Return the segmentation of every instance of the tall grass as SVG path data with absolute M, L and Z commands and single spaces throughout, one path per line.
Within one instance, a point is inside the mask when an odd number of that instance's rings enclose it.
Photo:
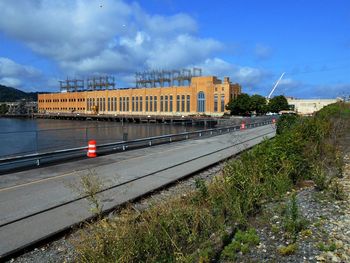
M 75 244 L 79 262 L 207 262 L 214 257 L 230 232 L 226 230 L 245 226 L 248 216 L 258 212 L 262 203 L 281 197 L 284 193 L 292 188 L 297 182 L 306 178 L 314 178 L 326 170 L 338 165 L 339 153 L 337 146 L 337 141 L 342 128 L 338 127 L 343 120 L 348 120 L 350 111 L 348 105 L 337 104 L 325 108 L 314 117 L 306 118 L 296 117 L 288 120 L 283 117 L 279 122 L 279 132 L 275 139 L 265 141 L 251 150 L 242 154 L 239 159 L 227 162 L 223 170 L 223 175 L 216 178 L 211 184 L 206 184 L 202 181 L 196 181 L 197 190 L 163 203 L 154 206 L 142 212 L 135 211 L 131 208 L 124 209 L 115 219 L 103 219 L 91 225 L 81 232 L 79 241 Z

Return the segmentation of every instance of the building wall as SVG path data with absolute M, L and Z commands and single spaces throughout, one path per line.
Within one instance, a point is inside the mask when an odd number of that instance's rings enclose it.
M 339 100 L 335 99 L 301 99 L 287 98 L 288 104 L 294 106 L 294 109 L 297 114 L 304 115 L 308 115 L 312 114 L 317 111 L 330 104 L 336 103 Z
M 38 110 L 42 113 L 60 113 L 109 114 L 146 115 L 191 115 L 200 113 L 215 116 L 222 116 L 226 110 L 224 108 L 230 99 L 241 93 L 241 89 L 240 85 L 230 83 L 229 78 L 226 78 L 222 81 L 213 76 L 206 76 L 204 77 L 193 77 L 190 86 L 157 87 L 155 88 L 134 88 L 111 90 L 72 92 L 61 93 L 41 94 L 38 95 Z M 197 98 L 201 91 L 205 97 L 205 112 L 198 112 Z M 217 97 L 217 104 L 214 102 Z M 170 104 L 172 97 L 172 106 Z M 152 108 L 150 105 L 152 99 Z

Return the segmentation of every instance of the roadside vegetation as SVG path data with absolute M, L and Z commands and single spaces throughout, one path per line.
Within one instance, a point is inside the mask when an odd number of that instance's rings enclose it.
M 131 206 L 122 210 L 115 218 L 105 218 L 89 225 L 81 231 L 79 239 L 75 245 L 79 262 L 208 262 L 213 259 L 224 261 L 233 261 L 238 253 L 247 253 L 260 243 L 254 229 L 249 228 L 249 218 L 259 213 L 263 205 L 272 201 L 280 200 L 298 184 L 305 180 L 313 180 L 319 189 L 327 189 L 333 193 L 335 198 L 341 198 L 342 192 L 335 179 L 342 176 L 342 162 L 341 153 L 338 147 L 338 141 L 345 127 L 344 120 L 350 121 L 350 108 L 348 104 L 339 103 L 325 107 L 313 117 L 282 116 L 277 125 L 277 135 L 274 139 L 266 141 L 241 155 L 238 159 L 226 162 L 221 176 L 217 176 L 213 182 L 208 184 L 200 180 L 196 182 L 197 190 L 173 198 L 169 201 L 154 205 L 150 208 L 143 211 L 134 210 Z M 295 195 L 291 194 L 289 200 L 283 210 L 283 227 L 290 240 L 290 245 L 278 248 L 279 254 L 288 255 L 298 250 L 298 239 L 300 235 L 310 235 L 307 226 L 308 222 L 300 215 Z M 332 248 L 330 244 L 320 244 L 321 249 L 328 250 Z

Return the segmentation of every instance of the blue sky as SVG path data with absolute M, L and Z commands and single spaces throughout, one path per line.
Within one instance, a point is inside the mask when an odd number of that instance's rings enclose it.
M 118 87 L 134 86 L 134 72 L 149 69 L 167 69 L 190 68 L 195 66 L 203 68 L 204 74 L 231 77 L 231 81 L 241 83 L 244 92 L 267 95 L 282 72 L 287 72 L 276 91 L 276 95 L 280 94 L 302 98 L 333 98 L 350 94 L 350 0 L 283 0 L 232 0 L 208 1 L 158 0 L 122 1 L 116 0 L 0 0 L 0 6 L 2 13 L 0 20 L 0 83 L 29 91 L 58 91 L 58 80 L 68 77 L 86 77 L 97 74 L 112 74 L 116 76 Z

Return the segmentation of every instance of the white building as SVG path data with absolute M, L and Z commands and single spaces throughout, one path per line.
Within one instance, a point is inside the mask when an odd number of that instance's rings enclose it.
M 287 98 L 288 104 L 291 105 L 294 110 L 297 114 L 304 115 L 310 115 L 328 105 L 332 104 L 342 100 L 338 98 L 336 99 L 305 99 Z

